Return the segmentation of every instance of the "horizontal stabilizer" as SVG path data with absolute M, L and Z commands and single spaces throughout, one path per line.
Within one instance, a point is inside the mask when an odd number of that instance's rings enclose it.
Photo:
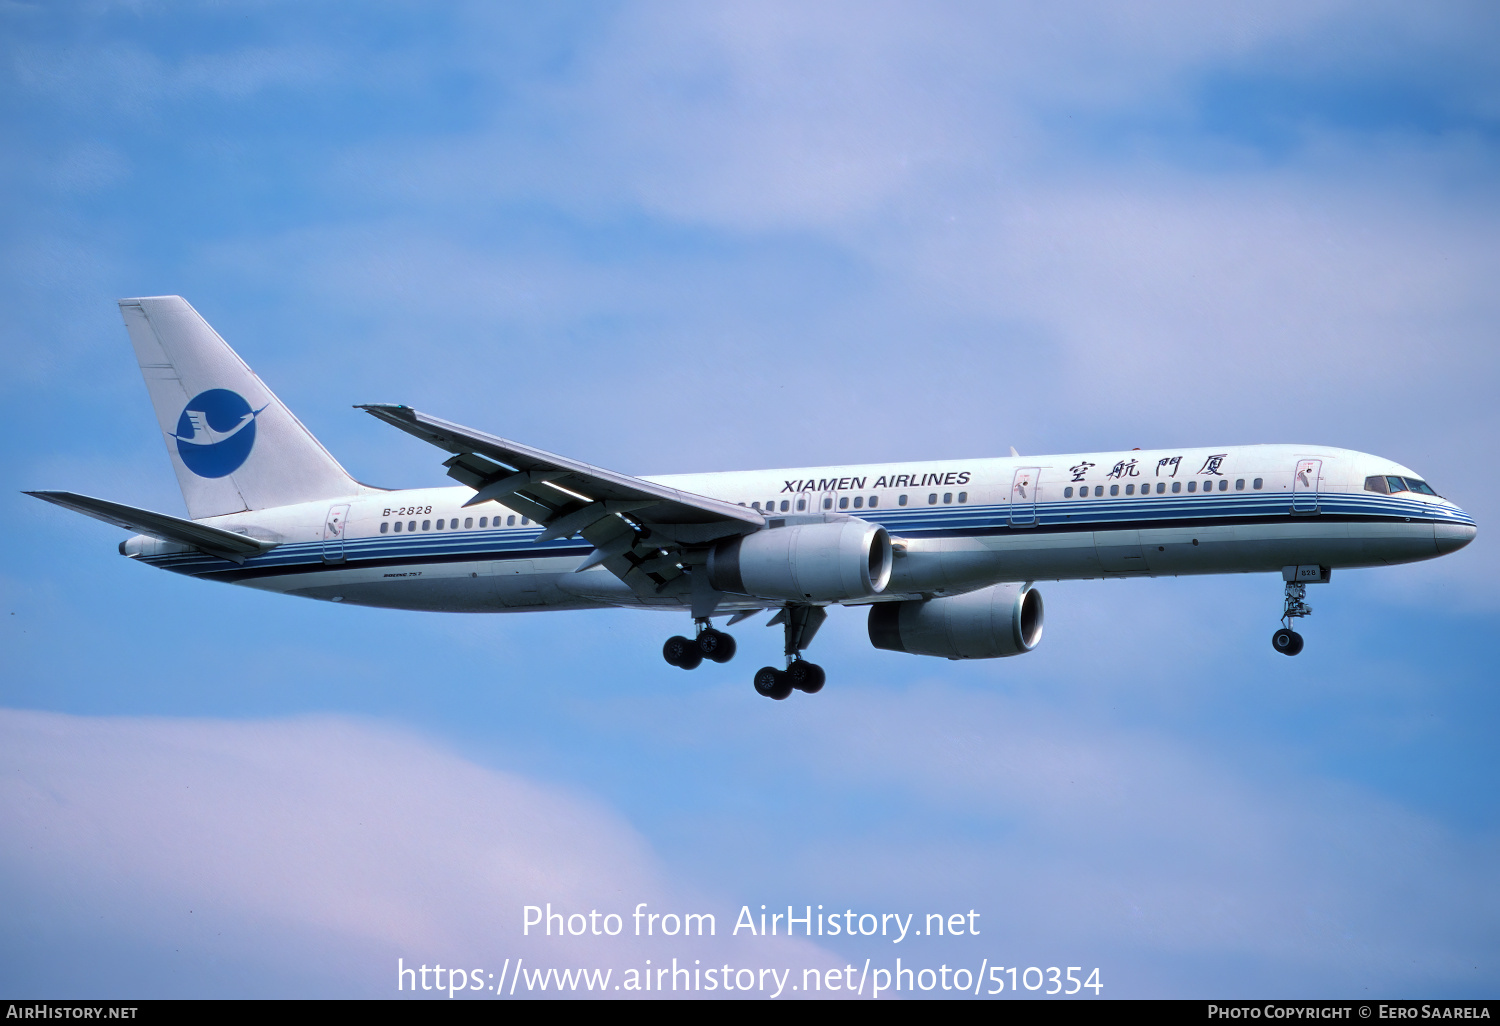
M 188 545 L 210 554 L 237 562 L 275 547 L 276 543 L 263 541 L 203 524 L 100 499 L 64 491 L 29 491 L 28 494 L 112 525 L 163 540 Z

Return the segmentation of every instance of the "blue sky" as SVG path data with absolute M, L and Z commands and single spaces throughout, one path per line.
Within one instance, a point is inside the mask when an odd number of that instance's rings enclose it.
M 387 996 L 397 960 L 497 967 L 508 956 L 622 968 L 665 956 L 826 967 L 870 959 L 1100 966 L 1107 996 L 1492 996 L 1500 989 L 1496 727 L 1494 477 L 1500 253 L 1500 18 L 1485 4 L 1268 3 L 1225 11 L 1192 4 L 552 4 L 34 4 L 0 3 L 0 291 L 5 307 L 0 575 L 0 992 L 18 996 Z M 175 513 L 183 510 L 113 301 L 153 293 L 185 295 L 358 478 L 391 487 L 444 482 L 435 452 L 349 408 L 390 400 L 618 470 L 640 474 L 1177 445 L 1307 441 L 1379 453 L 1416 468 L 1479 520 L 1477 542 L 1440 562 L 1339 574 L 1313 597 L 1306 652 L 1293 661 L 1271 651 L 1281 583 L 1258 577 L 1046 584 L 1047 636 L 1026 658 L 960 665 L 873 651 L 860 615 L 835 611 L 812 651 L 831 679 L 819 696 L 770 704 L 749 689 L 779 634 L 746 623 L 735 662 L 686 674 L 660 661 L 660 642 L 687 624 L 634 611 L 471 617 L 342 608 L 181 580 L 118 558 L 118 533 L 18 494 L 22 488 L 66 488 Z M 867 941 L 541 942 L 518 933 L 523 903 L 711 910 L 805 903 L 898 913 L 979 909 L 989 933 L 909 951 Z

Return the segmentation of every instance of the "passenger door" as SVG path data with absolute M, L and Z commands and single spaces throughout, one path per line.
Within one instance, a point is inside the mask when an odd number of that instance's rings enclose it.
M 1037 504 L 1040 488 L 1040 468 L 1034 467 L 1018 468 L 1014 473 L 1009 502 L 1009 526 L 1013 528 L 1024 527 L 1034 527 L 1037 522 Z
M 340 563 L 345 561 L 345 533 L 350 505 L 341 503 L 330 508 L 326 516 L 322 540 L 322 558 L 325 563 Z
M 1306 459 L 1298 461 L 1294 474 L 1292 493 L 1292 508 L 1293 512 L 1317 513 L 1319 509 L 1319 483 L 1321 472 L 1321 460 Z

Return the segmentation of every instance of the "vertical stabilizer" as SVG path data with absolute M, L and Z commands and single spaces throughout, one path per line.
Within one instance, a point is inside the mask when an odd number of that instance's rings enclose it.
M 193 519 L 357 494 L 361 488 L 195 310 L 179 296 L 123 299 L 119 303 L 190 515 Z

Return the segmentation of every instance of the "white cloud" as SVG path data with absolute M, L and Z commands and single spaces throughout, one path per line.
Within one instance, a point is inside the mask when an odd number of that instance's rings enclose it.
M 150 963 L 158 949 L 197 946 L 184 962 L 199 969 L 221 958 L 244 958 L 264 979 L 248 993 L 274 993 L 328 948 L 328 964 L 314 966 L 325 993 L 389 995 L 396 961 L 485 967 L 498 975 L 503 958 L 531 957 L 543 965 L 614 967 L 617 974 L 649 957 L 793 959 L 808 966 L 831 966 L 834 961 L 807 942 L 765 942 L 759 946 L 730 938 L 736 906 L 667 880 L 645 841 L 617 816 L 581 796 L 479 766 L 396 731 L 338 718 L 256 723 L 77 718 L 45 713 L 6 711 L 0 713 L 0 857 L 12 902 L 25 892 L 28 911 L 9 926 L 18 931 L 34 915 L 82 932 L 101 919 L 144 954 L 132 961 L 144 993 L 182 992 L 169 966 Z M 522 936 L 523 906 L 550 902 L 556 910 L 617 912 L 627 917 L 620 938 Z M 639 901 L 658 912 L 714 912 L 719 920 L 716 940 L 633 940 L 629 915 Z M 209 938 L 198 933 L 204 922 L 220 931 Z

